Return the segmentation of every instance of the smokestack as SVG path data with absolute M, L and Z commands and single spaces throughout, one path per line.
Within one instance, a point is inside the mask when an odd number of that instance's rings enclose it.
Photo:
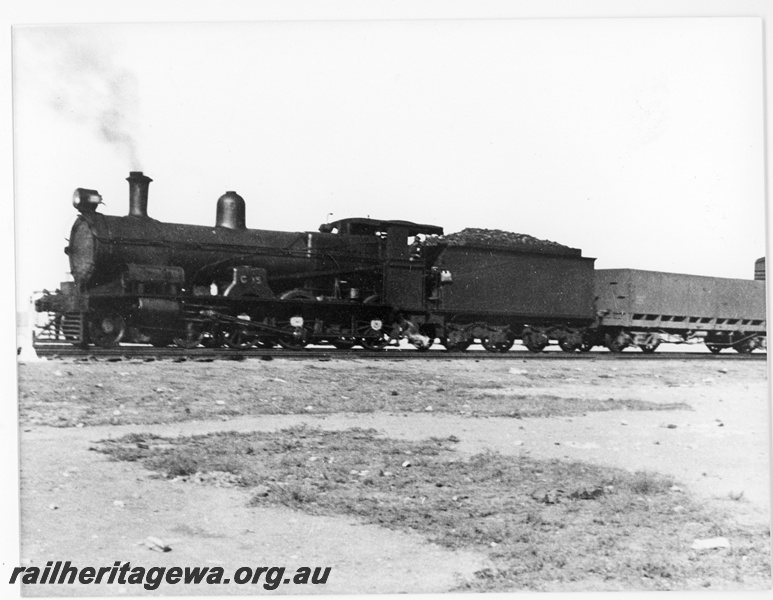
M 245 202 L 243 198 L 233 191 L 228 191 L 218 199 L 216 213 L 216 226 L 237 230 L 242 229 L 246 229 L 246 215 Z
M 147 213 L 148 193 L 149 185 L 152 179 L 146 176 L 141 171 L 132 171 L 127 179 L 130 187 L 130 208 L 129 215 L 138 217 L 147 218 Z

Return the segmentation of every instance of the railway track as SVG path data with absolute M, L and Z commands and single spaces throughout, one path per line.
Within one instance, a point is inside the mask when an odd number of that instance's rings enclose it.
M 191 360 L 195 361 L 260 359 L 267 360 L 278 358 L 301 360 L 352 359 L 411 360 L 442 360 L 455 359 L 478 360 L 555 360 L 559 359 L 603 361 L 636 360 L 741 360 L 764 361 L 767 357 L 766 353 L 738 354 L 731 351 L 717 355 L 706 352 L 663 351 L 649 354 L 633 351 L 614 353 L 603 350 L 584 353 L 568 353 L 552 348 L 539 354 L 517 349 L 504 353 L 495 353 L 474 349 L 463 352 L 449 352 L 441 348 L 420 352 L 413 348 L 388 348 L 377 352 L 360 349 L 344 350 L 319 347 L 306 348 L 296 351 L 278 348 L 238 350 L 225 348 L 211 349 L 202 348 L 188 349 L 173 347 L 160 348 L 149 346 L 123 346 L 111 348 L 92 347 L 84 350 L 68 344 L 39 344 L 34 347 L 38 356 L 51 359 L 62 358 L 74 358 L 116 361 L 127 359 L 168 360 Z

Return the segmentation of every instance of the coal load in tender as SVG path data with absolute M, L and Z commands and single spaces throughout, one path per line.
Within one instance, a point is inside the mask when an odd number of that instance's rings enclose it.
M 428 236 L 425 241 L 425 245 L 472 246 L 497 246 L 502 247 L 549 251 L 573 251 L 570 247 L 548 240 L 541 240 L 529 235 L 494 229 L 466 228 L 461 231 L 443 236 Z

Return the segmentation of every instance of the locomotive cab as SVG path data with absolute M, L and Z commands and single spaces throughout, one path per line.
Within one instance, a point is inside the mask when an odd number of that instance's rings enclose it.
M 443 235 L 443 228 L 435 225 L 421 224 L 398 220 L 381 220 L 366 218 L 348 218 L 321 225 L 320 232 L 346 236 L 362 236 L 371 238 L 375 237 L 386 242 L 385 251 L 385 259 L 401 259 L 410 258 L 421 236 L 434 235 Z
M 407 311 L 425 310 L 427 297 L 426 282 L 427 267 L 424 259 L 419 251 L 420 245 L 416 243 L 420 236 L 431 235 L 443 235 L 443 227 L 398 220 L 382 220 L 363 218 L 348 218 L 321 226 L 320 230 L 343 236 L 360 236 L 366 239 L 379 239 L 379 256 L 382 260 L 383 264 L 381 301 Z

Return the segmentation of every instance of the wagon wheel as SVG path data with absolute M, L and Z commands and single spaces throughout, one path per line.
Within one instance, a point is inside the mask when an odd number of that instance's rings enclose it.
M 723 347 L 713 344 L 707 344 L 707 347 L 712 354 L 719 354 L 723 349 Z
M 532 352 L 537 353 L 541 352 L 548 345 L 549 339 L 547 335 L 538 331 L 527 331 L 523 336 L 522 340 L 527 349 Z
M 580 352 L 588 352 L 593 349 L 596 344 L 596 335 L 587 330 L 582 332 L 581 340 L 582 340 L 579 348 Z
M 617 334 L 606 334 L 605 338 L 606 340 L 606 345 L 609 350 L 614 353 L 620 353 L 630 344 L 630 338 L 624 331 Z
M 639 345 L 639 347 L 643 353 L 648 354 L 653 354 L 660 344 L 661 340 L 658 334 L 653 333 L 653 334 L 648 335 L 646 341 L 642 344 Z
M 91 341 L 97 345 L 103 347 L 112 347 L 117 345 L 123 337 L 126 330 L 126 325 L 124 320 L 120 315 L 113 313 L 94 316 L 89 322 L 89 336 Z
M 733 349 L 737 352 L 741 354 L 748 354 L 752 353 L 755 347 L 754 343 L 752 339 L 748 339 L 733 344 Z
M 185 323 L 182 335 L 173 338 L 173 341 L 176 346 L 187 349 L 192 349 L 198 347 L 203 338 L 203 332 L 200 326 L 196 323 L 189 321 Z

